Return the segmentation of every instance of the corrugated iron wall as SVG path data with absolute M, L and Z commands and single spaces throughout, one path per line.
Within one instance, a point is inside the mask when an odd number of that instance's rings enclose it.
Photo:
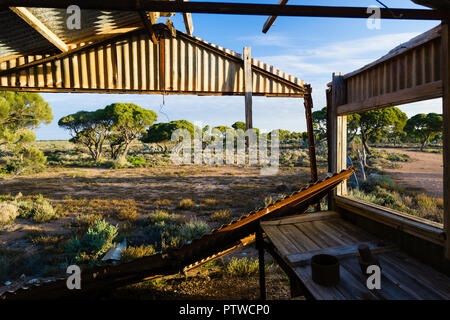
M 55 60 L 6 75 L 0 76 L 0 90 L 34 90 L 56 92 L 101 92 L 191 94 L 220 95 L 244 95 L 244 85 L 243 63 L 241 55 L 179 32 L 176 38 L 162 39 L 159 44 L 152 43 L 144 32 L 135 32 L 125 38 L 67 55 Z M 253 94 L 271 96 L 302 96 L 303 81 L 280 71 L 253 58 Z M 0 70 L 7 70 L 43 58 L 42 56 L 36 55 L 16 58 L 0 64 Z
M 436 28 L 409 43 L 404 44 L 393 50 L 389 54 L 368 66 L 344 76 L 346 91 L 346 104 L 338 107 L 338 114 L 346 114 L 358 111 L 363 111 L 386 106 L 407 103 L 437 97 L 442 94 L 442 84 L 440 72 L 441 58 L 441 46 L 440 29 Z

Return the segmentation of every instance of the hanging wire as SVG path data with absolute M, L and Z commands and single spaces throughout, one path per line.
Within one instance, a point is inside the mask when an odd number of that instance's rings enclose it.
M 163 92 L 162 97 L 162 104 L 160 104 L 160 106 L 159 113 L 163 114 L 167 119 L 168 122 L 170 122 L 170 118 L 169 117 L 166 113 L 162 111 L 165 106 L 165 96 Z
M 380 0 L 376 0 L 376 2 L 378 2 L 380 4 L 389 11 L 394 18 L 400 18 L 404 15 L 402 14 L 398 15 L 398 16 L 394 14 L 392 10 L 382 2 Z

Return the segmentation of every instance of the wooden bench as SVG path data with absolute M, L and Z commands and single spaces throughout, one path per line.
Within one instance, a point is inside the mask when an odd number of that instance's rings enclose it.
M 384 242 L 360 228 L 342 219 L 338 213 L 330 211 L 325 211 L 261 222 L 257 244 L 260 251 L 261 293 L 265 299 L 265 286 L 263 260 L 264 249 L 270 252 L 288 274 L 292 282 L 299 284 L 303 293 L 307 298 L 328 300 L 383 299 L 403 300 L 408 299 L 429 299 L 433 300 L 450 299 L 450 278 L 402 252 L 395 246 Z M 328 287 L 317 284 L 312 280 L 311 269 L 309 262 L 312 256 L 320 253 L 332 254 L 337 257 L 340 263 L 340 281 L 337 286 Z M 362 243 L 367 244 L 378 258 L 381 266 L 381 290 L 368 289 L 366 284 L 367 276 L 362 273 L 358 260 L 359 254 L 357 248 Z M 268 240 L 262 241 L 262 233 L 266 234 Z

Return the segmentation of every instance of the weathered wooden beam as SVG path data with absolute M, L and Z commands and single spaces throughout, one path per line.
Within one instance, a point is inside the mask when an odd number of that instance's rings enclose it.
M 245 101 L 245 116 L 246 130 L 253 128 L 252 117 L 252 90 L 253 85 L 252 78 L 252 71 L 251 52 L 251 48 L 245 46 L 243 55 L 244 65 L 244 79 Z
M 268 18 L 265 23 L 262 30 L 263 33 L 267 33 L 268 31 L 271 27 L 275 21 L 277 17 L 278 16 L 273 15 Z M 281 5 L 286 5 L 289 0 L 279 0 L 278 4 Z
M 29 25 L 40 34 L 56 47 L 63 52 L 67 52 L 69 49 L 67 45 L 63 41 L 38 19 L 25 7 L 11 7 L 9 9 L 15 13 Z
M 183 14 L 183 18 L 185 26 L 186 32 L 187 34 L 192 35 L 194 30 L 192 17 L 191 13 L 187 12 L 184 12 Z M 177 0 L 178 3 L 181 3 L 189 1 L 190 0 Z
M 309 152 L 310 160 L 311 178 L 312 182 L 318 181 L 317 165 L 315 147 L 314 132 L 313 123 L 312 110 L 313 106 L 312 95 L 311 96 L 312 90 L 310 85 L 305 85 L 306 92 L 304 98 L 304 103 L 306 119 L 307 127 L 308 138 Z
M 89 0 L 0 0 L 0 7 L 11 6 L 36 7 L 47 8 L 66 8 L 71 5 L 77 5 L 83 9 L 136 11 L 140 10 L 162 12 L 180 12 L 201 13 L 234 14 L 275 16 L 297 16 L 320 17 L 355 18 L 368 18 L 367 7 L 310 6 L 298 5 L 255 4 L 243 3 L 205 2 L 185 2 L 181 3 L 169 1 L 164 1 L 142 0 L 138 1 L 132 0 L 110 0 L 106 2 L 102 2 Z M 445 12 L 436 10 L 418 9 L 392 9 L 380 8 L 380 17 L 384 19 L 407 20 L 441 20 L 445 16 Z
M 448 23 L 450 23 L 450 17 L 442 23 L 442 37 L 441 76 L 443 80 L 443 127 L 443 165 L 444 169 L 443 176 L 444 214 L 444 228 L 446 236 L 445 245 L 445 255 L 447 259 L 450 259 L 450 70 L 449 72 L 450 64 L 450 32 Z
M 154 44 L 155 44 L 159 43 L 152 25 L 156 23 L 156 20 L 153 14 L 148 15 L 147 12 L 140 10 L 138 12 L 140 16 L 142 22 L 151 40 Z
M 440 80 L 409 88 L 376 96 L 360 101 L 337 106 L 337 115 L 346 115 L 359 112 L 363 112 L 394 105 L 399 105 L 441 97 L 443 93 L 443 82 Z

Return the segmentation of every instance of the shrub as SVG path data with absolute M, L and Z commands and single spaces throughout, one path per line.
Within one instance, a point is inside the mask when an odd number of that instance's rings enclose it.
M 257 259 L 253 259 L 243 258 L 240 259 L 233 257 L 226 267 L 226 273 L 231 276 L 240 277 L 249 277 L 255 275 L 259 272 L 259 263 Z
M 434 199 L 424 194 L 417 194 L 416 199 L 417 199 L 417 203 L 420 208 L 430 209 L 431 208 L 435 208 L 436 206 Z
M 34 205 L 34 212 L 32 218 L 35 222 L 41 223 L 49 221 L 58 218 L 58 216 L 54 209 L 50 203 L 43 199 L 39 200 L 37 200 Z
M 13 222 L 15 218 L 19 215 L 18 207 L 12 204 L 6 203 L 0 203 L 0 225 L 5 225 Z
M 77 262 L 82 262 L 92 260 L 96 260 L 113 246 L 113 241 L 116 237 L 118 233 L 118 229 L 117 226 L 110 225 L 104 220 L 97 220 L 95 226 L 89 228 L 83 237 L 79 239 L 71 239 L 66 246 L 67 253 Z
M 182 199 L 179 203 L 178 208 L 183 209 L 190 209 L 194 207 L 195 205 L 195 203 L 191 200 L 193 199 Z
M 127 158 L 127 162 L 128 162 L 134 166 L 137 167 L 141 167 L 145 165 L 146 161 L 144 158 L 137 156 L 131 156 Z
M 160 224 L 162 223 L 175 224 L 179 225 L 185 222 L 185 218 L 181 215 L 175 214 L 171 214 L 166 211 L 162 210 L 156 210 L 148 216 L 148 222 L 151 224 Z
M 138 216 L 137 209 L 134 207 L 124 207 L 126 208 L 121 208 L 117 217 L 120 220 L 135 220 Z
M 181 241 L 185 242 L 198 238 L 207 233 L 211 230 L 210 229 L 207 223 L 203 221 L 194 219 L 189 222 L 185 224 L 179 229 L 178 234 L 178 235 L 181 239 Z
M 30 218 L 36 222 L 41 223 L 49 221 L 58 218 L 59 216 L 50 203 L 40 194 L 34 201 L 30 200 L 23 200 L 17 201 L 21 218 Z
M 230 210 L 224 209 L 226 210 L 220 210 L 213 213 L 210 217 L 211 220 L 214 221 L 225 223 L 229 222 L 231 219 L 232 218 Z
M 155 254 L 156 251 L 152 245 L 142 245 L 140 246 L 130 246 L 128 247 L 124 250 L 123 251 L 121 255 L 121 261 L 126 262 L 132 261 L 137 259 Z

